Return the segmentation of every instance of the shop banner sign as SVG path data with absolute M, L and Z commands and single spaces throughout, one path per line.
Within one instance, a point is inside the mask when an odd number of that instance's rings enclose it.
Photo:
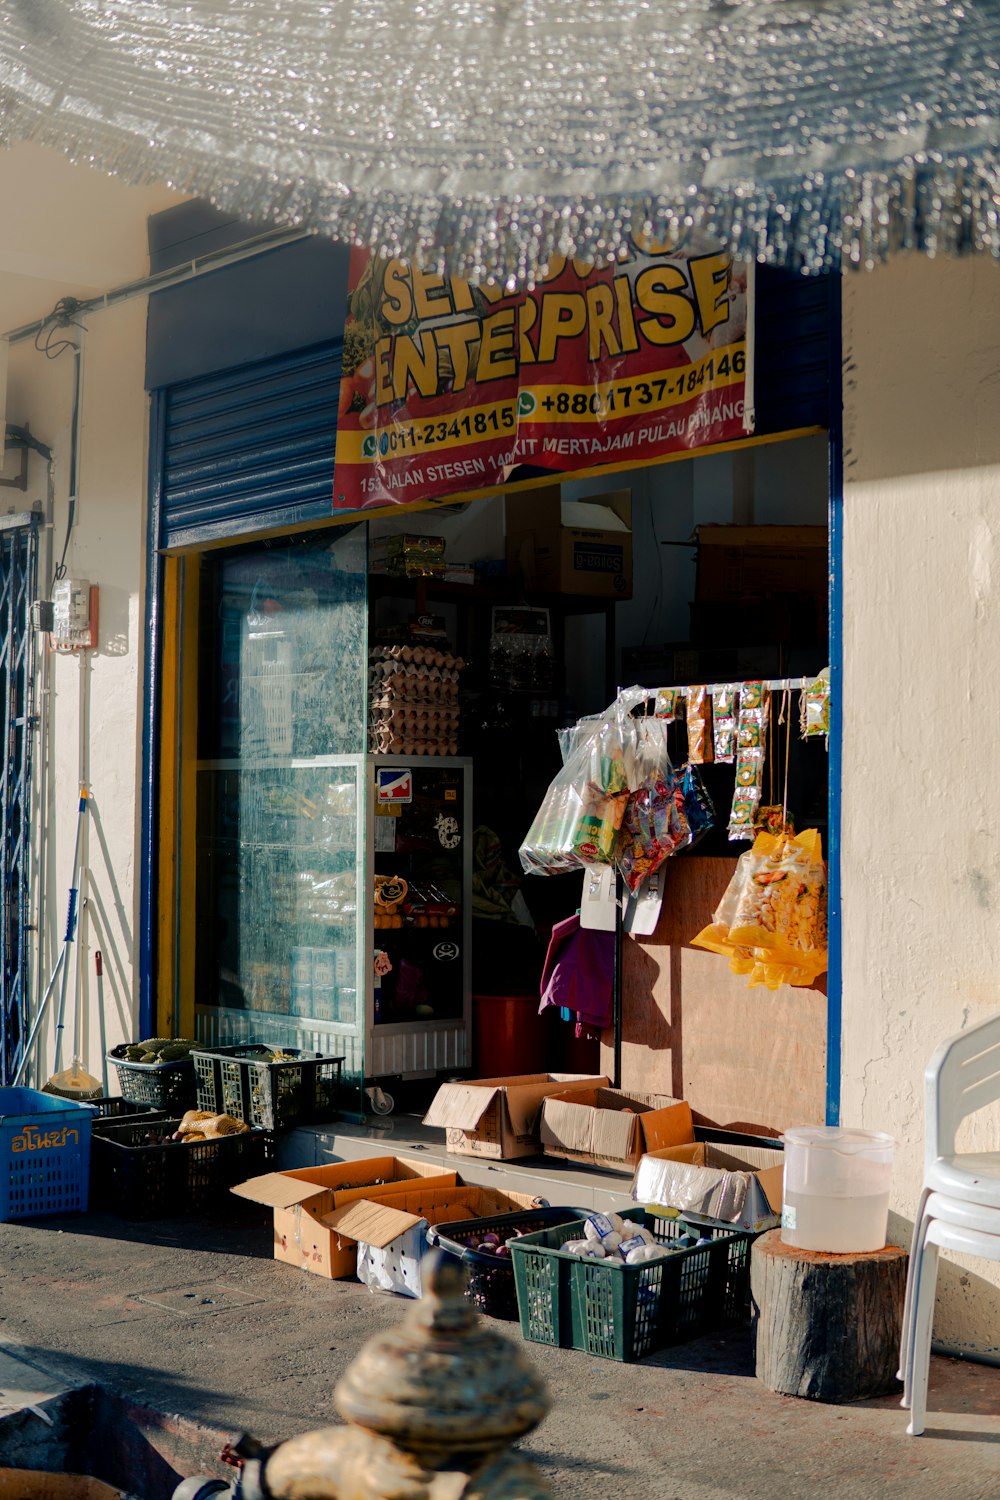
M 334 511 L 348 511 L 432 501 L 502 484 L 515 464 L 558 473 L 611 464 L 623 466 L 744 436 L 747 306 L 746 271 L 720 249 L 682 256 L 636 245 L 627 257 L 599 269 L 558 258 L 533 290 L 512 292 L 423 271 L 415 265 L 357 250 L 352 253 L 337 436 Z

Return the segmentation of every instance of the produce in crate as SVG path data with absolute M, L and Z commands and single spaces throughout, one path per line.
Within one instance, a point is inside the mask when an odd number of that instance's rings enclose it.
M 151 1038 L 145 1041 L 127 1046 L 123 1055 L 128 1061 L 139 1062 L 148 1065 L 179 1061 L 188 1057 L 192 1049 L 198 1045 L 196 1041 L 188 1039 Z
M 178 1123 L 175 1131 L 163 1130 L 156 1121 L 144 1137 L 144 1144 L 152 1145 L 201 1141 L 219 1139 L 223 1137 L 247 1132 L 249 1128 L 245 1123 L 225 1114 L 214 1114 L 208 1111 L 189 1110 Z

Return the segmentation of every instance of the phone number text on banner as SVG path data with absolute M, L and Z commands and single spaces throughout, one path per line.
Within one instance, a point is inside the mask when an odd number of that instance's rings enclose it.
M 408 504 L 501 485 L 517 464 L 557 473 L 604 464 L 639 461 L 744 436 L 747 301 L 744 273 L 721 250 L 683 257 L 636 246 L 628 258 L 598 270 L 559 259 L 533 291 L 512 293 L 424 272 L 402 261 L 353 252 L 337 435 L 334 510 L 343 511 Z

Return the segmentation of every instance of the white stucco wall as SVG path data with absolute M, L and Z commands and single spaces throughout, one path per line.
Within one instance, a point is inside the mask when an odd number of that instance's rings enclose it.
M 892 1206 L 907 1222 L 892 1221 L 896 1234 L 909 1232 L 921 1181 L 924 1068 L 941 1039 L 1000 1010 L 1000 700 L 996 677 L 1000 659 L 1000 268 L 987 259 L 959 261 L 902 256 L 873 273 L 844 277 L 845 456 L 843 870 L 844 990 L 842 1115 L 845 1122 L 893 1132 L 899 1142 Z M 934 1338 L 946 1345 L 1000 1358 L 1000 1274 L 985 1261 L 942 1267 Z M 1000 1106 L 981 1113 L 966 1133 L 979 1149 L 1000 1149 Z
M 41 935 L 32 934 L 32 991 L 38 1001 L 63 941 L 81 775 L 91 790 L 83 909 L 68 994 L 63 1056 L 66 1067 L 73 1058 L 73 997 L 80 989 L 83 1063 L 98 1078 L 101 1072 L 94 953 L 99 946 L 104 956 L 108 1045 L 134 1034 L 137 833 L 136 798 L 143 655 L 141 593 L 145 546 L 147 403 L 144 387 L 146 300 L 142 298 L 86 316 L 78 512 L 66 556 L 67 573 L 86 578 L 100 587 L 99 645 L 88 659 L 89 709 L 81 716 L 81 667 L 78 658 L 39 654 L 39 684 L 48 723 L 36 739 L 36 794 L 32 811 L 32 922 L 41 921 Z M 140 277 L 147 271 L 146 216 L 179 199 L 167 190 L 133 190 L 35 146 L 0 152 L 0 189 L 25 210 L 0 241 L 0 329 L 6 331 L 44 316 L 67 293 L 82 299 Z M 27 340 L 11 346 L 5 420 L 29 428 L 54 454 L 51 503 L 44 461 L 30 456 L 28 491 L 0 490 L 2 509 L 25 510 L 37 502 L 53 524 L 41 534 L 39 594 L 48 597 L 53 565 L 62 552 L 67 518 L 73 370 L 70 353 L 49 360 Z M 50 1006 L 35 1084 L 53 1071 L 55 1001 Z M 15 473 L 20 455 L 11 452 L 3 473 Z
M 33 808 L 35 873 L 44 840 L 46 877 L 41 895 L 44 944 L 41 978 L 50 972 L 64 935 L 80 781 L 86 778 L 91 794 L 85 855 L 88 872 L 78 933 L 79 983 L 84 1021 L 82 1060 L 91 1073 L 101 1076 L 93 950 L 100 947 L 105 959 L 105 991 L 109 1045 L 131 1032 L 136 848 L 136 773 L 142 651 L 140 587 L 144 551 L 146 399 L 143 387 L 145 303 L 137 300 L 92 319 L 86 342 L 79 507 L 66 558 L 68 575 L 86 578 L 100 587 L 99 649 L 83 658 L 48 654 L 47 774 L 44 799 Z M 41 358 L 28 344 L 14 348 L 7 410 L 11 420 L 24 423 L 54 450 L 55 525 L 40 547 L 39 590 L 46 597 L 53 559 L 61 555 L 65 533 L 73 367 L 69 354 L 53 362 Z M 32 457 L 28 500 L 45 499 L 45 465 Z M 70 982 L 63 1052 L 68 1066 L 72 1053 L 72 1002 L 75 974 Z M 46 1070 L 54 1058 L 55 996 L 49 1014 Z M 89 703 L 81 721 L 81 680 L 88 672 Z M 39 651 L 39 679 L 46 665 Z

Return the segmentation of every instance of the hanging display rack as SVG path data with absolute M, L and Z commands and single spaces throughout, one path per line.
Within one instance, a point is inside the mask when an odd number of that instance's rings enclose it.
M 615 701 L 627 708 L 635 706 L 647 699 L 655 698 L 660 691 L 667 691 L 686 697 L 697 688 L 710 694 L 723 689 L 742 688 L 752 683 L 768 689 L 773 692 L 806 690 L 820 679 L 815 676 L 785 678 L 733 680 L 726 682 L 672 686 L 668 688 L 619 687 Z

